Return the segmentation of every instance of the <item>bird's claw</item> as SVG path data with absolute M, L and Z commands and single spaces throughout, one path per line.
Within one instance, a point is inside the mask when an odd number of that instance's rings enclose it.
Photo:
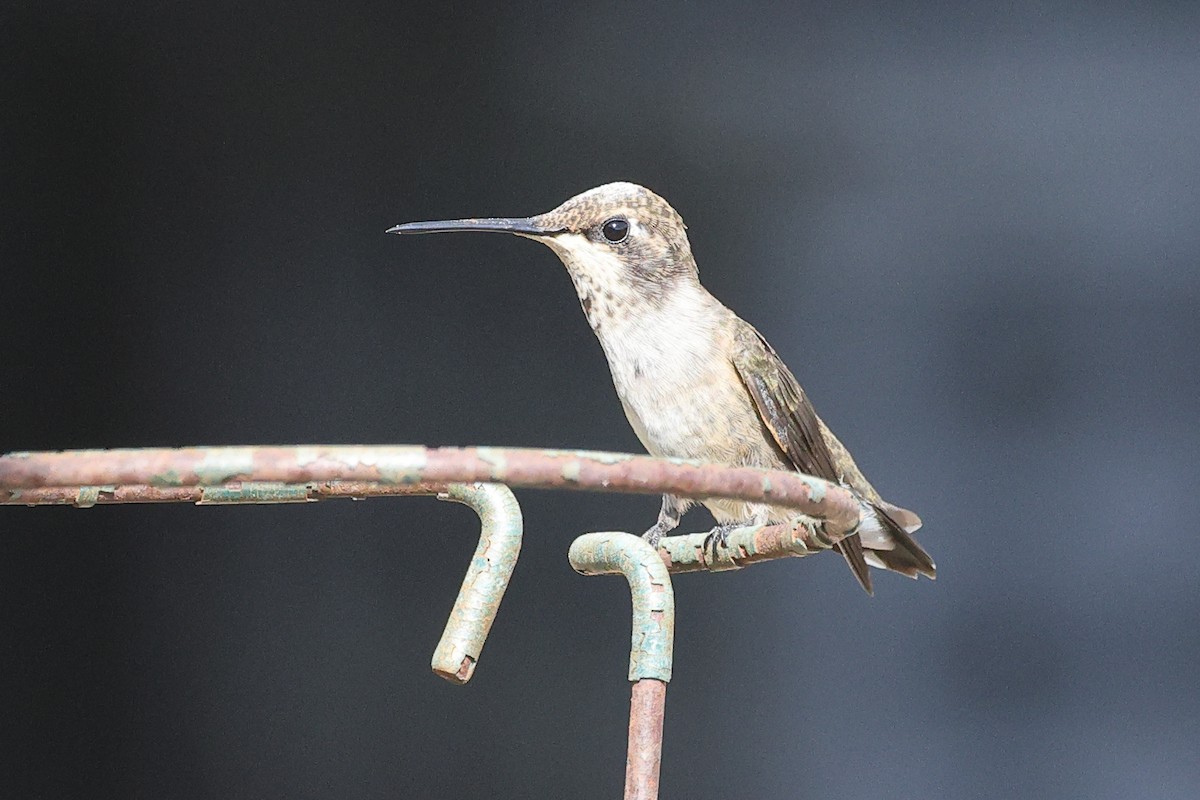
M 661 540 L 667 529 L 662 525 L 657 523 L 642 535 L 642 538 L 650 544 L 655 550 L 659 549 Z
M 727 541 L 729 533 L 733 530 L 742 526 L 737 523 L 723 523 L 715 526 L 707 535 L 702 544 L 702 552 L 707 553 L 711 552 L 712 560 L 716 560 L 718 547 L 728 547 Z

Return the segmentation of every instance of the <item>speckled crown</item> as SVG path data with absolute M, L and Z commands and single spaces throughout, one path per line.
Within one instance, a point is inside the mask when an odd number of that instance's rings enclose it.
M 555 209 L 533 218 L 535 222 L 549 229 L 565 229 L 576 233 L 598 225 L 607 219 L 620 214 L 627 214 L 665 234 L 675 233 L 686 241 L 686 226 L 680 216 L 665 199 L 645 187 L 627 182 L 613 182 L 586 191 L 569 199 Z

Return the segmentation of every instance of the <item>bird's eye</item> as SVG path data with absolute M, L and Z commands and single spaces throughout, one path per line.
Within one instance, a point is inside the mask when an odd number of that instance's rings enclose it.
M 629 228 L 628 220 L 619 217 L 610 219 L 603 223 L 601 230 L 602 234 L 606 240 L 612 243 L 618 243 L 624 240 L 628 236 Z

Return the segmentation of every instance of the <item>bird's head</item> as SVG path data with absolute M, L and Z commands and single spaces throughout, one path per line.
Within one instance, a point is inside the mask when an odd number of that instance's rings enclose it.
M 463 231 L 487 231 L 512 233 L 547 244 L 562 259 L 582 297 L 586 293 L 661 299 L 676 285 L 698 283 L 697 271 L 683 221 L 676 211 L 661 197 L 640 185 L 617 181 L 583 192 L 548 212 L 527 218 L 482 218 L 401 224 L 387 231 L 400 234 Z

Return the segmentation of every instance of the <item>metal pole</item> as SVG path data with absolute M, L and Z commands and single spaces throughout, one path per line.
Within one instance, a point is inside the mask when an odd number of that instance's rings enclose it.
M 629 678 L 632 683 L 624 800 L 655 800 L 658 796 L 666 688 L 671 676 L 673 654 L 674 598 L 669 574 L 658 552 L 640 537 L 625 533 L 592 533 L 578 537 L 571 545 L 569 556 L 572 567 L 584 575 L 623 573 L 629 583 L 633 606 Z
M 591 533 L 577 538 L 569 550 L 572 567 L 584 574 L 624 574 L 631 588 L 633 612 L 629 678 L 632 682 L 625 790 L 625 800 L 657 800 L 660 773 L 666 686 L 671 677 L 674 615 L 670 572 L 725 571 L 772 559 L 806 556 L 827 549 L 857 530 L 862 509 L 845 488 L 807 475 L 613 453 L 505 448 L 426 448 L 414 446 L 299 446 L 164 449 L 11 453 L 0 457 L 0 505 L 73 505 L 77 507 L 123 503 L 193 502 L 199 505 L 307 502 L 331 498 L 431 494 L 470 505 L 479 514 L 482 526 L 480 542 L 431 663 L 436 674 L 454 683 L 469 681 L 520 551 L 522 522 L 519 507 L 505 483 L 520 487 L 678 495 L 695 499 L 724 498 L 795 508 L 799 515 L 789 523 L 743 527 L 729 532 L 726 547 L 706 551 L 704 533 L 664 536 L 657 551 L 639 537 L 624 533 Z
M 142 485 L 160 488 L 213 486 L 246 481 L 304 484 L 338 481 L 361 481 L 400 486 L 418 483 L 502 483 L 508 486 L 659 494 L 665 492 L 691 498 L 725 498 L 788 507 L 823 521 L 825 536 L 842 538 L 859 525 L 860 506 L 850 492 L 835 484 L 798 473 L 723 466 L 683 460 L 586 451 L 535 450 L 520 448 L 427 448 L 416 446 L 276 446 L 11 453 L 0 457 L 0 490 L 9 490 L 7 503 L 19 503 L 22 490 L 55 487 Z
M 645 678 L 633 683 L 632 689 L 625 786 L 624 795 L 625 800 L 654 800 L 658 797 L 667 683 L 653 678 Z

